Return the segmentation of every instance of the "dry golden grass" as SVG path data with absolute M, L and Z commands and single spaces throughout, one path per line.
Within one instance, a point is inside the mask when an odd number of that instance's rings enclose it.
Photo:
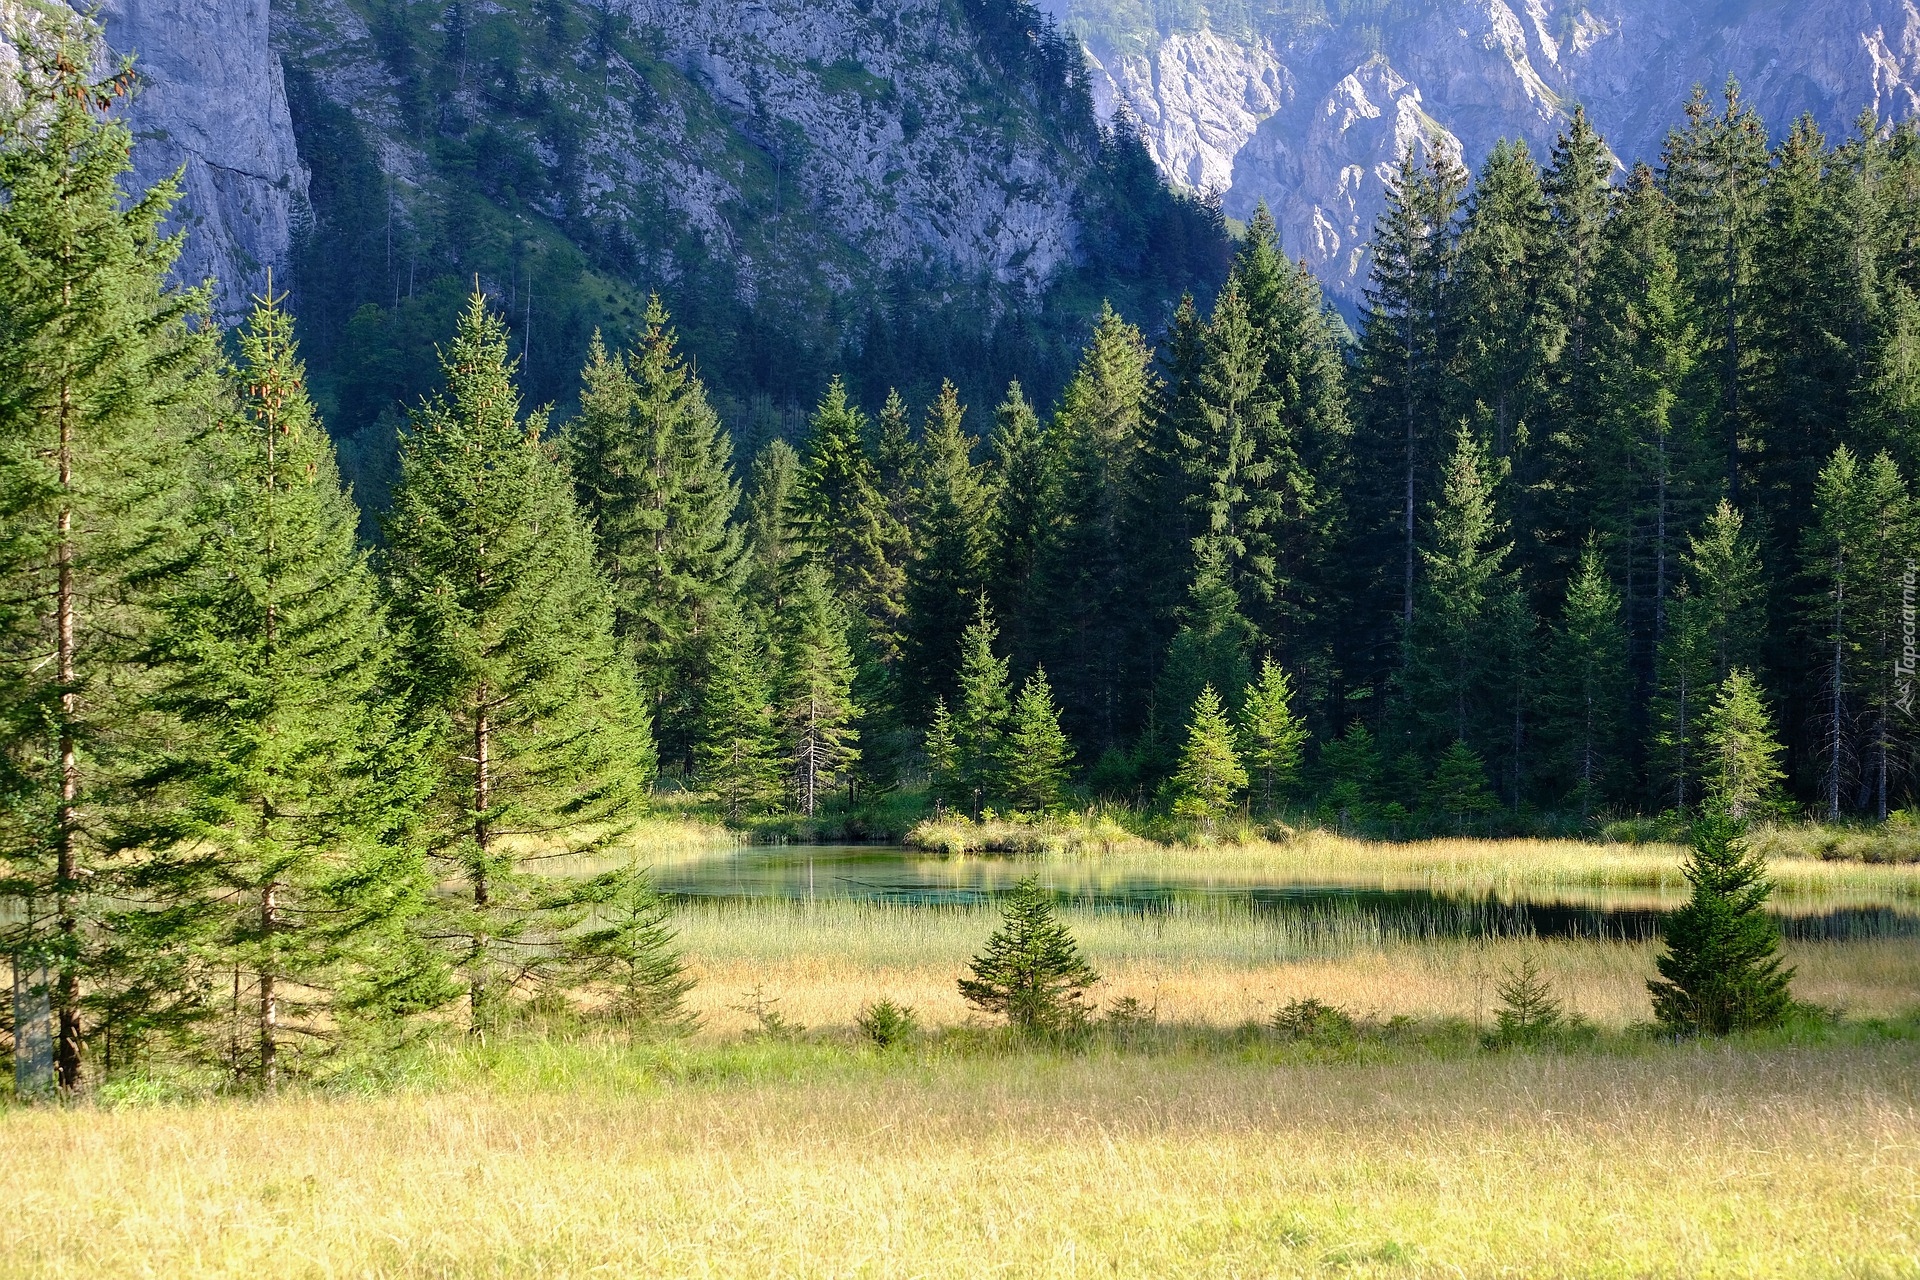
M 461 1091 L 376 1099 L 0 1113 L 0 1155 L 9 1205 L 0 1218 L 0 1273 L 23 1276 L 262 1277 L 914 1276 L 1896 1276 L 1920 1269 L 1920 1051 L 1910 1042 L 1800 1049 L 1665 1048 L 1630 1056 L 1489 1055 L 1368 1065 L 1276 1066 L 1221 1057 L 875 1057 L 679 1062 L 677 1084 L 654 1058 L 620 1049 L 553 1051 L 533 1082 L 501 1087 L 502 1066 L 468 1061 Z

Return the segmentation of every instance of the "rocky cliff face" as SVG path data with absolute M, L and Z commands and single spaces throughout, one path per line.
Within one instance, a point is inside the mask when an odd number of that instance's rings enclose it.
M 1244 6 L 1167 6 L 1180 19 L 1152 27 L 1129 0 L 1056 0 L 1055 10 L 1084 41 L 1094 70 L 1096 99 L 1109 113 L 1122 106 L 1139 121 L 1154 158 L 1172 181 L 1223 193 L 1228 214 L 1245 218 L 1261 198 L 1273 205 L 1291 249 L 1312 261 L 1336 292 L 1354 300 L 1366 274 L 1364 242 L 1382 205 L 1385 182 L 1405 146 L 1454 148 L 1475 166 L 1500 137 L 1522 137 L 1542 160 L 1572 107 L 1582 102 L 1620 157 L 1653 159 L 1695 82 L 1716 93 L 1730 74 L 1777 131 L 1804 110 L 1831 133 L 1847 131 L 1863 109 L 1885 120 L 1904 117 L 1920 107 L 1920 8 L 1911 0 L 1404 0 L 1370 4 L 1279 0 L 1250 28 Z
M 285 286 L 294 226 L 307 212 L 307 174 L 296 151 L 280 63 L 270 45 L 268 0 L 106 0 L 99 12 L 114 52 L 136 55 L 142 85 L 130 117 L 136 132 L 135 180 L 145 187 L 182 169 L 182 197 L 175 223 L 189 232 L 178 274 L 183 280 L 218 279 L 216 310 L 227 320 L 244 313 L 250 295 L 264 291 L 269 268 L 281 271 L 276 290 Z
M 143 85 L 130 117 L 139 139 L 136 179 L 145 184 L 184 167 L 180 224 L 190 230 L 182 277 L 218 276 L 222 314 L 237 314 L 271 267 L 287 268 L 296 232 L 313 214 L 281 64 L 313 90 L 307 104 L 351 125 L 383 171 L 391 219 L 418 241 L 418 224 L 449 191 L 434 135 L 480 138 L 480 160 L 535 170 L 506 179 L 537 213 L 599 225 L 645 273 L 671 278 L 693 253 L 725 257 L 746 300 L 769 290 L 818 302 L 900 272 L 991 285 L 1013 298 L 1037 294 L 1076 254 L 1075 186 L 1098 152 L 1098 134 L 1075 125 L 1073 78 L 1022 65 L 1017 43 L 994 50 L 956 4 L 939 0 L 779 0 L 749 5 L 727 0 L 546 0 L 525 6 L 318 0 L 107 0 L 100 14 L 114 52 L 136 54 Z

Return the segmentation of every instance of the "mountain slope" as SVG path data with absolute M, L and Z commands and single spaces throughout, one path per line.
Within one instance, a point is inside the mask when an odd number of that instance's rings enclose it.
M 1332 289 L 1353 301 L 1366 276 L 1365 241 L 1381 206 L 1385 179 L 1405 146 L 1453 148 L 1476 166 L 1501 137 L 1522 137 L 1542 160 L 1575 102 L 1584 105 L 1619 157 L 1653 159 L 1695 82 L 1716 94 L 1731 74 L 1777 132 L 1804 110 L 1831 133 L 1847 131 L 1863 109 L 1889 120 L 1913 113 L 1920 93 L 1920 11 L 1913 0 L 1703 0 L 1256 0 L 1252 5 L 1185 0 L 1148 7 L 1134 0 L 1058 0 L 1056 10 L 1087 46 L 1096 98 L 1107 115 L 1122 105 L 1139 121 L 1150 151 L 1169 178 L 1192 189 L 1222 192 L 1227 213 L 1244 219 L 1261 198 L 1273 205 L 1291 250 L 1312 262 Z
M 635 331 L 648 291 L 662 291 L 702 368 L 749 434 L 785 429 L 835 371 L 875 403 L 890 384 L 924 397 L 949 375 L 979 404 L 1017 376 L 1041 399 L 1060 386 L 1103 296 L 1149 327 L 1162 322 L 1183 289 L 1207 290 L 1225 267 L 1218 214 L 1165 188 L 1139 140 L 1098 123 L 1079 51 L 1023 0 L 270 0 L 112 0 L 103 15 L 110 45 L 138 56 L 146 84 L 132 108 L 142 182 L 187 167 L 180 224 L 191 232 L 183 276 L 219 275 L 221 314 L 233 319 L 275 266 L 277 288 L 291 288 L 319 398 L 359 466 L 385 449 L 402 403 L 420 394 L 459 298 L 477 280 L 509 313 L 530 399 L 568 401 L 592 329 L 619 343 Z

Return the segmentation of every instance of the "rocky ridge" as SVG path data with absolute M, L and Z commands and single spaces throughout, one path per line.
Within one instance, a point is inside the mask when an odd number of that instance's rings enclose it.
M 1575 102 L 1584 105 L 1619 157 L 1654 159 L 1694 83 L 1716 93 L 1731 74 L 1777 132 L 1804 110 L 1832 134 L 1847 131 L 1863 109 L 1884 121 L 1906 117 L 1920 107 L 1920 9 L 1913 0 L 1725 0 L 1680 4 L 1667 0 L 1403 0 L 1373 4 L 1280 0 L 1251 28 L 1231 10 L 1217 24 L 1198 3 L 1179 8 L 1183 20 L 1158 29 L 1142 25 L 1144 8 L 1118 0 L 1054 0 L 1054 11 L 1083 39 L 1093 71 L 1095 99 L 1109 116 L 1122 108 L 1138 121 L 1154 160 L 1174 183 L 1221 193 L 1228 214 L 1245 218 L 1262 198 L 1274 207 L 1291 251 L 1308 258 L 1338 295 L 1355 302 L 1366 275 L 1364 243 L 1382 206 L 1386 183 L 1403 148 L 1448 148 L 1477 165 L 1500 137 L 1519 137 L 1543 160 Z

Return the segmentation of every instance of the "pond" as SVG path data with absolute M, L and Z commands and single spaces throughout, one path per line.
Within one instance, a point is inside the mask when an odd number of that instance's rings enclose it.
M 654 868 L 654 883 L 670 896 L 691 901 L 846 901 L 929 909 L 975 907 L 1006 893 L 1023 875 L 1036 875 L 1060 903 L 1085 911 L 1150 916 L 1200 910 L 1310 921 L 1362 917 L 1385 933 L 1406 937 L 1461 938 L 1524 936 L 1640 941 L 1657 937 L 1662 914 L 1685 899 L 1676 893 L 1602 893 L 1560 888 L 1516 893 L 1476 894 L 1340 881 L 1249 883 L 1243 878 L 1225 884 L 1200 873 L 1108 874 L 1097 864 L 987 856 L 947 857 L 897 846 L 871 845 L 814 846 L 784 845 L 723 850 Z M 1804 941 L 1920 937 L 1920 911 L 1913 902 L 1833 905 L 1783 900 L 1773 907 L 1785 936 Z

